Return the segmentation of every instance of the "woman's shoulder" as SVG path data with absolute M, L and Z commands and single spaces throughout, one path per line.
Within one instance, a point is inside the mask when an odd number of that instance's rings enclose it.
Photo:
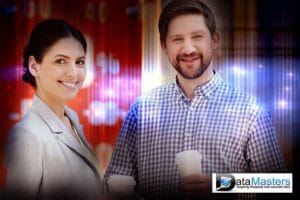
M 43 131 L 44 128 L 45 130 L 45 123 L 44 123 L 42 118 L 36 113 L 31 110 L 29 110 L 29 112 L 18 122 L 10 129 L 9 134 L 10 135 L 12 134 L 16 136 L 21 135 L 18 137 L 37 137 L 41 134 L 38 134 Z
M 41 130 L 42 125 L 42 121 L 39 121 L 39 118 L 34 115 L 27 113 L 23 118 L 12 127 L 9 131 L 8 136 L 5 147 L 6 151 L 5 151 L 7 155 L 22 155 L 24 154 L 23 150 L 34 149 L 40 149 L 41 145 L 41 137 L 43 130 L 42 128 Z

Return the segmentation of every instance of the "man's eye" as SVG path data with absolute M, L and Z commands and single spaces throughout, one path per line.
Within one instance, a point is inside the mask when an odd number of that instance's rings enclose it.
M 59 59 L 55 61 L 55 63 L 60 64 L 65 64 L 67 62 L 63 59 Z
M 174 38 L 173 40 L 174 42 L 179 41 L 183 40 L 181 39 L 183 38 Z
M 203 37 L 200 35 L 196 35 L 192 37 L 195 39 L 198 39 Z

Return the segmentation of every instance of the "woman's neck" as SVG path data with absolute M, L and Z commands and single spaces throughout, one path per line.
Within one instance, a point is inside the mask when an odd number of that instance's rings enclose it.
M 48 95 L 42 93 L 37 90 L 36 93 L 37 96 L 42 99 L 44 103 L 46 103 L 55 114 L 62 120 L 64 120 L 64 109 L 66 102 L 63 101 L 56 98 L 52 96 Z

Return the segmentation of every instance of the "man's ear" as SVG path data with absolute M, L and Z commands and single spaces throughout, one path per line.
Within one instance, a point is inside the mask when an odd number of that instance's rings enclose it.
M 38 76 L 39 69 L 39 65 L 34 57 L 34 56 L 31 55 L 29 58 L 28 62 L 29 68 L 30 73 L 35 77 Z
M 213 34 L 212 39 L 212 47 L 213 49 L 217 49 L 219 47 L 220 43 L 220 33 L 217 31 Z
M 162 42 L 160 43 L 161 45 L 161 47 L 164 53 L 167 55 L 167 53 L 166 44 Z

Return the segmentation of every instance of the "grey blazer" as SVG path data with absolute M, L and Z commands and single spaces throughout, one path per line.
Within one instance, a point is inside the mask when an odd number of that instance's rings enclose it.
M 31 107 L 23 119 L 19 122 L 11 129 L 9 134 L 5 152 L 5 164 L 7 168 L 6 187 L 9 200 L 10 199 L 80 199 L 88 200 L 99 199 L 101 192 L 101 183 L 96 160 L 92 153 L 89 145 L 83 133 L 82 127 L 75 112 L 65 106 L 65 112 L 74 125 L 84 145 L 79 144 L 66 127 L 46 104 L 38 97 L 34 96 Z

